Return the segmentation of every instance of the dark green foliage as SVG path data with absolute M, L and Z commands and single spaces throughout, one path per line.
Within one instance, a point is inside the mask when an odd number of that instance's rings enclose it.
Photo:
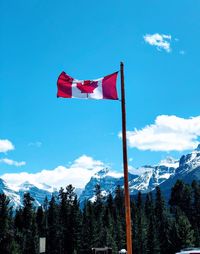
M 179 209 L 183 211 L 189 219 L 192 215 L 192 190 L 190 185 L 184 183 L 180 180 L 178 180 L 175 185 L 172 189 L 171 193 L 171 197 L 169 201 L 169 203 L 171 207 L 171 211 L 176 214 Z
M 71 208 L 70 217 L 69 215 L 70 221 L 71 234 L 72 245 L 72 249 L 73 253 L 80 253 L 81 237 L 82 215 L 80 210 L 79 203 L 77 199 L 77 197 L 75 194 L 74 199 Z
M 147 229 L 147 233 L 146 238 L 147 238 L 146 243 L 146 253 L 153 254 L 160 253 L 159 243 L 158 238 L 158 229 L 156 226 L 156 221 L 154 207 L 153 201 L 151 193 L 148 193 L 146 197 L 145 208 L 146 225 Z
M 61 241 L 62 237 L 61 232 L 59 225 L 58 214 L 58 210 L 59 208 L 57 204 L 54 196 L 52 196 L 51 201 L 50 199 L 47 215 L 46 213 L 47 219 L 47 229 L 46 227 L 47 233 L 46 232 L 47 242 L 47 253 L 52 254 L 58 254 L 61 249 Z
M 117 243 L 116 245 L 115 239 L 116 233 L 115 235 L 115 230 L 114 213 L 115 215 L 114 203 L 113 198 L 111 194 L 109 194 L 107 199 L 106 204 L 105 210 L 103 218 L 103 222 L 105 230 L 105 237 L 104 235 L 105 242 L 105 246 L 108 246 L 112 248 L 113 250 L 113 252 L 117 252 L 118 248 L 117 247 Z
M 192 216 L 191 223 L 194 229 L 195 240 L 195 244 L 196 246 L 200 246 L 200 185 L 195 181 L 193 181 L 192 185 L 193 197 L 192 212 Z
M 81 214 L 78 201 L 77 202 L 77 197 L 74 191 L 74 187 L 72 185 L 68 185 L 65 192 L 64 189 L 60 189 L 59 196 L 60 202 L 59 211 L 60 233 L 60 248 L 63 253 L 76 253 L 79 251 L 80 247 L 80 236 L 81 228 L 80 230 L 81 220 Z
M 94 225 L 94 230 L 93 241 L 94 247 L 99 247 L 103 246 L 106 241 L 105 239 L 106 235 L 105 229 L 104 216 L 105 209 L 104 204 L 104 197 L 102 196 L 101 189 L 100 185 L 96 185 L 95 188 L 94 195 L 95 193 L 95 200 L 93 204 L 94 208 L 94 218 L 95 216 Z
M 136 246 L 135 244 L 136 253 L 141 254 L 145 253 L 145 248 L 144 248 L 146 227 L 144 225 L 144 209 L 142 201 L 141 192 L 138 192 L 137 200 L 136 205 L 136 239 Z
M 95 189 L 95 202 L 86 201 L 82 211 L 72 185 L 68 185 L 65 189 L 61 189 L 58 196 L 52 196 L 50 202 L 45 198 L 44 205 L 35 209 L 33 205 L 34 200 L 28 193 L 24 195 L 24 206 L 13 214 L 9 205 L 9 201 L 4 194 L 0 194 L 0 253 L 7 254 L 37 254 L 39 251 L 39 237 L 46 237 L 47 249 L 45 254 L 91 254 L 91 247 L 103 247 L 108 246 L 112 248 L 114 253 L 123 248 L 126 248 L 125 218 L 124 199 L 123 191 L 118 185 L 114 197 L 110 194 L 105 198 L 102 194 L 101 188 L 98 184 Z M 131 200 L 132 234 L 133 240 L 133 254 L 173 254 L 185 247 L 199 246 L 200 242 L 200 184 L 194 181 L 191 186 L 187 185 L 178 180 L 172 190 L 168 208 L 166 205 L 159 187 L 156 188 L 155 197 L 150 193 L 143 197 L 139 191 L 136 200 Z
M 159 187 L 156 187 L 155 207 L 155 225 L 157 233 L 158 246 L 160 253 L 166 254 L 170 253 L 171 246 L 170 235 L 170 220 L 169 215 L 167 212 L 167 211 L 164 200 L 162 196 L 161 191 Z
M 131 202 L 131 211 L 132 227 L 132 247 L 133 253 L 136 253 L 137 245 L 138 244 L 136 240 L 137 235 L 136 226 L 137 210 L 136 205 L 133 199 Z
M 125 248 L 126 248 L 126 243 L 125 218 L 124 199 L 124 195 L 123 191 L 119 185 L 118 185 L 115 191 L 114 204 L 114 212 L 113 217 L 114 215 L 114 220 L 115 226 L 114 224 L 115 236 L 116 236 L 115 238 L 118 250 Z
M 20 209 L 16 211 L 16 214 L 14 220 L 14 225 L 15 239 L 21 251 L 20 253 L 22 253 L 23 239 L 23 212 L 21 208 Z
M 25 193 L 23 202 L 24 206 L 22 212 L 23 221 L 22 224 L 23 225 L 22 234 L 23 239 L 22 242 L 22 253 L 25 254 L 29 253 L 30 254 L 37 254 L 38 252 L 38 246 L 39 238 L 37 232 L 35 217 L 35 213 L 33 210 L 33 203 L 34 199 L 31 197 L 29 193 Z
M 82 220 L 81 239 L 81 246 L 80 253 L 83 254 L 90 254 L 91 252 L 91 248 L 94 247 L 94 242 L 95 224 L 95 219 L 93 206 L 91 202 L 89 201 L 87 201 L 84 206 L 83 212 L 82 215 Z
M 42 237 L 46 236 L 45 221 L 45 214 L 41 205 L 40 207 L 38 207 L 36 214 L 36 222 L 38 231 L 38 235 L 41 237 Z
M 174 230 L 174 236 L 175 236 L 173 240 L 174 244 L 175 247 L 176 245 L 176 249 L 175 250 L 177 251 L 184 248 L 194 246 L 194 240 L 195 242 L 194 236 L 194 232 L 188 219 L 185 215 L 185 214 L 179 211 L 177 216 L 176 218 Z
M 13 223 L 11 215 L 11 208 L 9 208 L 9 200 L 6 196 L 5 194 L 0 194 L 0 253 L 8 254 L 13 253 L 14 249 L 14 244 L 16 247 L 16 252 L 17 250 L 17 245 L 13 237 L 13 232 L 12 223 Z

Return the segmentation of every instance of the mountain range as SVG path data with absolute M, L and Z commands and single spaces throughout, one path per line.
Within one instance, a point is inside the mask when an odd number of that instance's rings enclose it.
M 157 165 L 152 166 L 146 165 L 137 169 L 138 172 L 143 172 L 142 174 L 138 175 L 129 172 L 129 181 L 130 195 L 136 195 L 140 190 L 143 194 L 152 191 L 159 185 L 165 196 L 169 196 L 171 188 L 179 178 L 180 179 L 187 183 L 190 183 L 194 180 L 200 181 L 200 144 L 196 149 L 187 155 L 183 155 L 178 161 L 170 157 L 165 160 L 163 160 Z M 26 182 L 16 187 L 10 185 L 0 178 L 0 193 L 4 193 L 9 197 L 11 206 L 15 209 L 23 205 L 23 197 L 24 193 L 29 192 L 31 196 L 35 199 L 34 204 L 36 207 L 44 203 L 45 196 L 49 201 L 53 193 L 57 191 L 53 187 L 43 183 L 36 186 L 28 182 Z M 86 184 L 84 189 L 75 189 L 81 203 L 88 199 L 94 202 L 95 198 L 94 191 L 97 184 L 101 185 L 101 191 L 102 195 L 107 196 L 110 192 L 113 196 L 115 194 L 115 190 L 118 185 L 123 188 L 123 174 L 114 174 L 109 168 L 104 168 L 92 176 L 89 182 Z

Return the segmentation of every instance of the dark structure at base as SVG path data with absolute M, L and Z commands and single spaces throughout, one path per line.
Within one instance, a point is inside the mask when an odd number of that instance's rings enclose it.
M 112 248 L 104 247 L 106 248 L 92 248 L 92 254 L 112 254 Z

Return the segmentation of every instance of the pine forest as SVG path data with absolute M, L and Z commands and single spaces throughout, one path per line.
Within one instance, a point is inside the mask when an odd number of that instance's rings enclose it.
M 103 198 L 100 186 L 98 184 L 94 190 L 96 199 L 95 202 L 85 201 L 84 205 L 80 205 L 72 185 L 68 185 L 65 189 L 61 188 L 58 194 L 52 196 L 51 200 L 45 199 L 43 205 L 37 208 L 33 208 L 33 199 L 29 193 L 24 194 L 23 206 L 14 212 L 9 204 L 9 200 L 5 194 L 0 194 L 0 253 L 5 254 L 39 254 L 39 237 L 46 237 L 46 254 L 91 254 L 91 247 L 103 247 L 107 246 L 112 248 L 113 253 L 118 253 L 119 249 L 126 248 L 125 223 L 124 198 L 122 189 L 118 186 L 115 191 L 115 196 L 109 195 Z M 171 195 L 166 202 L 159 187 L 156 188 L 155 192 L 144 195 L 139 192 L 137 196 L 131 198 L 132 233 L 133 245 L 133 253 L 140 254 L 173 254 L 185 247 L 200 247 L 200 185 L 195 181 L 190 185 L 178 180 L 171 190 Z

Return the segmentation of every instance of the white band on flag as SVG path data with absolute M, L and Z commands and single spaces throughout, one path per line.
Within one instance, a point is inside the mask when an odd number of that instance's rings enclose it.
M 92 80 L 95 82 L 96 80 L 98 86 L 94 89 L 92 93 L 83 93 L 77 86 L 78 82 L 79 83 L 83 84 L 84 82 L 83 80 L 79 80 L 75 79 L 73 80 L 71 90 L 72 88 L 72 98 L 93 99 L 103 99 L 102 82 L 103 78 L 99 78 L 101 79 Z

